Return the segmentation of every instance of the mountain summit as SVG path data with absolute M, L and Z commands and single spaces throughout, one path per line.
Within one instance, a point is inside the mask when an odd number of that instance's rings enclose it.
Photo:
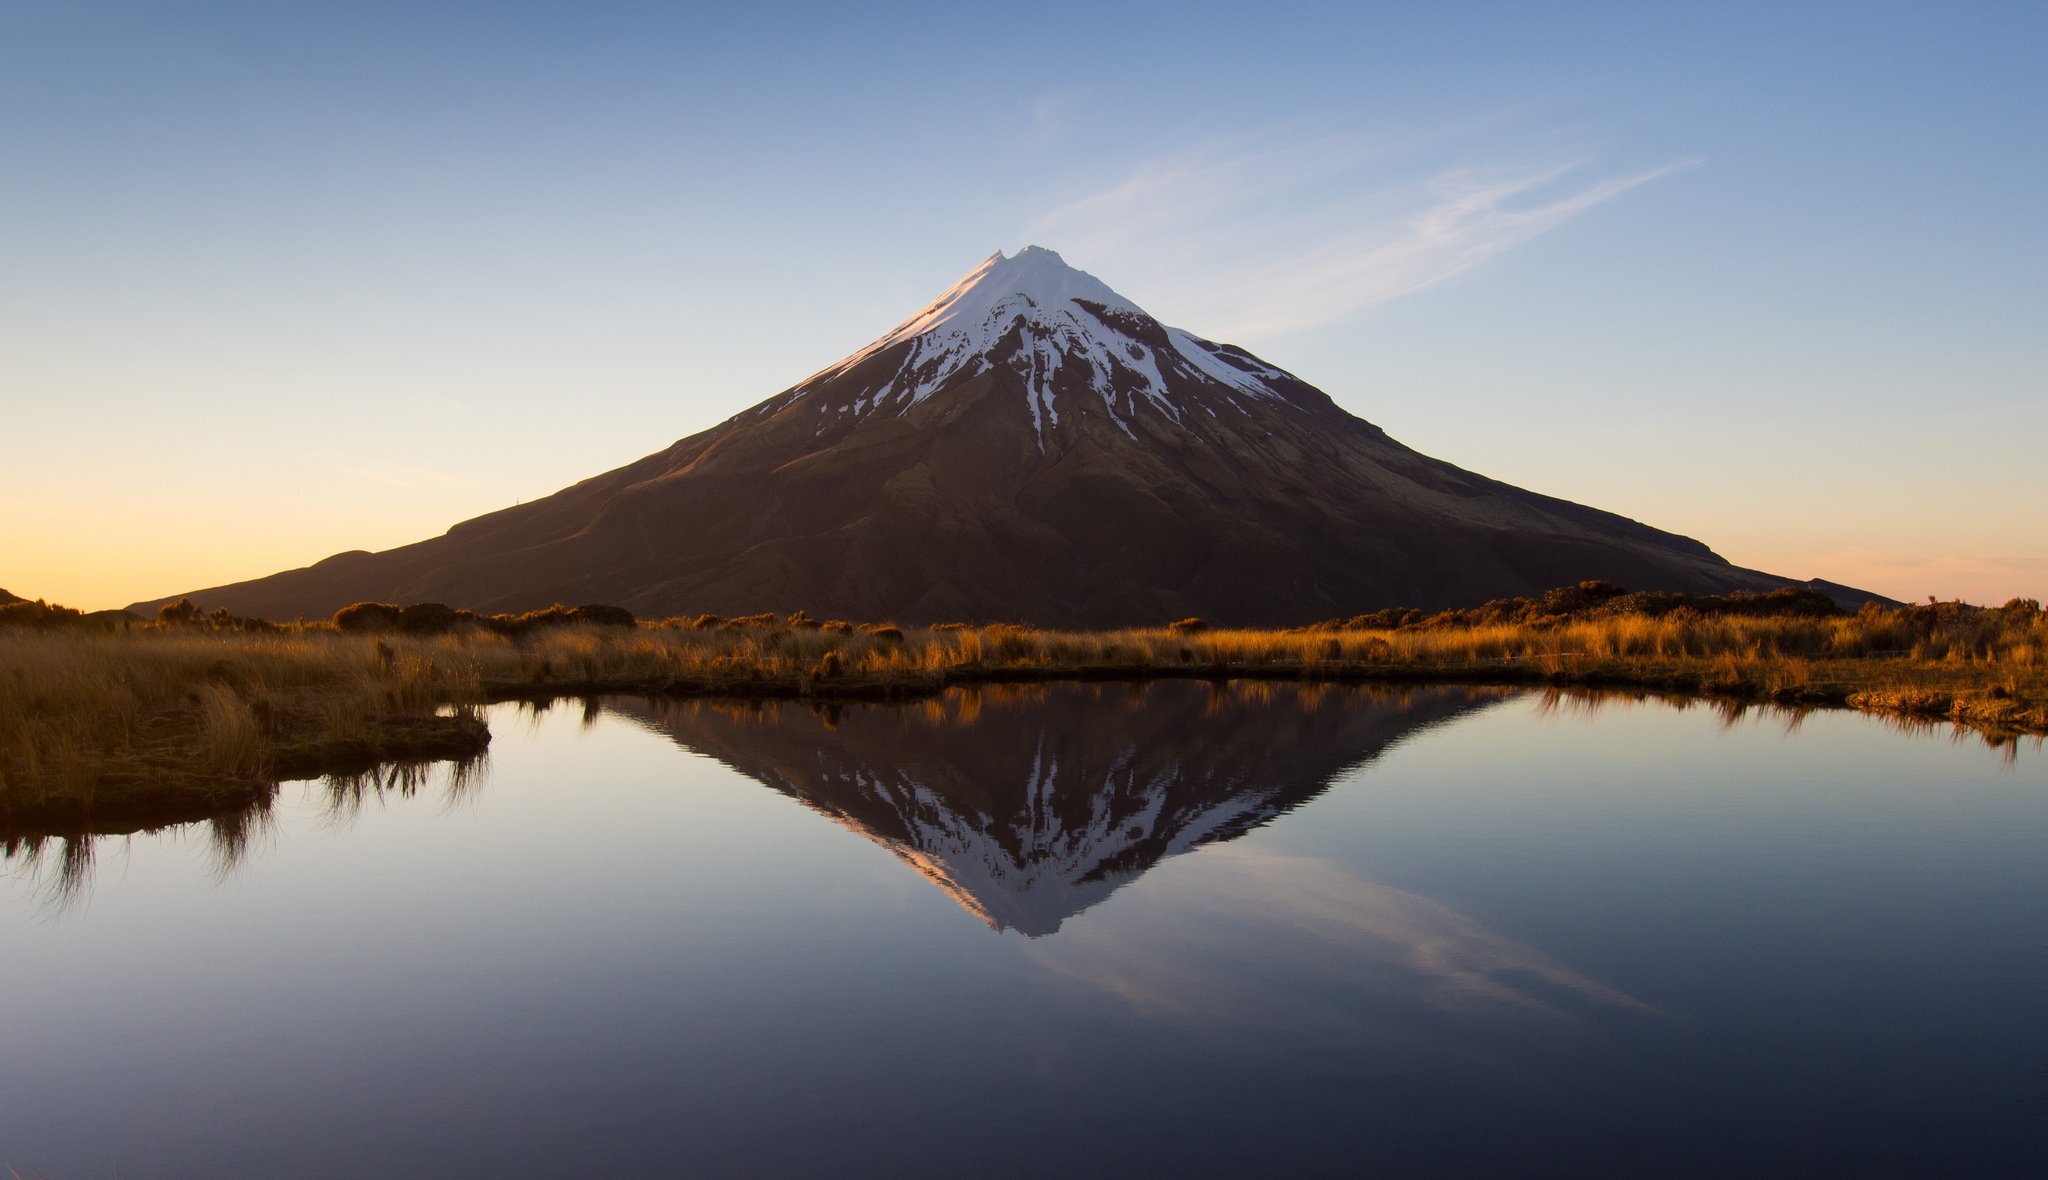
M 1700 543 L 1605 512 L 1514 488 L 1407 449 L 1300 379 L 1238 348 L 1168 327 L 1052 251 L 1036 247 L 988 257 L 927 307 L 863 349 L 746 412 L 644 459 L 539 500 L 460 523 L 440 537 L 380 553 L 348 552 L 299 570 L 190 594 L 200 605 L 271 617 L 321 616 L 353 601 L 438 601 L 479 610 L 523 610 L 560 602 L 611 602 L 645 614 L 791 612 L 865 619 L 1014 621 L 1073 626 L 1152 624 L 1191 615 L 1242 625 L 1294 624 L 1393 605 L 1444 608 L 1601 577 L 1634 588 L 1711 592 L 1784 586 L 1786 579 L 1733 567 Z
M 955 381 L 979 376 L 1003 364 L 1022 380 L 1034 436 L 1043 453 L 1049 431 L 1057 437 L 1061 411 L 1088 414 L 1074 399 L 1101 402 L 1099 413 L 1134 439 L 1130 421 L 1144 407 L 1184 427 L 1184 409 L 1217 416 L 1216 400 L 1286 398 L 1281 381 L 1306 390 L 1298 380 L 1243 353 L 1164 326 L 1091 275 L 1067 266 L 1056 252 L 1030 245 L 1011 258 L 996 252 L 924 310 L 872 344 L 785 394 L 781 404 L 799 400 L 816 388 L 863 370 L 872 358 L 887 356 L 890 363 L 863 374 L 870 381 L 885 368 L 894 370 L 850 406 L 836 405 L 831 412 L 863 418 L 873 414 L 902 414 Z

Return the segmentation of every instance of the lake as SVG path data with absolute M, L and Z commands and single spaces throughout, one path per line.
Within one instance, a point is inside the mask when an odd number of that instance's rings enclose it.
M 14 846 L 0 890 L 0 1164 L 52 1178 L 386 1175 L 1014 1176 L 1471 1175 L 2048 1175 L 2048 766 L 2036 741 L 2008 748 L 1841 711 L 1805 714 L 1465 688 L 1389 691 L 1173 681 L 961 691 L 921 704 L 813 707 L 630 699 L 495 706 L 487 765 L 286 786 L 270 809 L 150 834 Z

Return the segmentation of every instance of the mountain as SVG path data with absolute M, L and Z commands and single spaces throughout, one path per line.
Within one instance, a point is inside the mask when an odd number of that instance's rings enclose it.
M 457 524 L 442 536 L 382 553 L 350 552 L 271 577 L 189 593 L 202 607 L 276 618 L 325 615 L 353 601 L 437 601 L 488 612 L 603 601 L 651 615 L 807 610 L 815 615 L 910 622 L 1007 620 L 1070 626 L 1153 624 L 1192 615 L 1238 625 L 1295 624 L 1387 606 L 1452 607 L 1598 578 L 1639 589 L 1721 592 L 1782 586 L 1787 580 L 1732 566 L 1700 543 L 1595 509 L 1522 490 L 1414 452 L 1299 379 L 1243 350 L 1168 327 L 1051 251 L 1032 247 L 985 260 L 932 304 L 867 347 L 747 411 L 646 458 L 541 499 Z
M 1480 690 L 1428 689 L 1403 692 L 1240 682 L 1226 687 L 1167 680 L 1147 687 L 1061 685 L 961 690 L 922 705 L 852 705 L 831 709 L 689 700 L 607 698 L 601 706 L 781 792 L 888 851 L 994 930 L 1044 936 L 1171 856 L 1243 835 L 1319 795 L 1342 772 L 1368 762 L 1407 737 L 1505 699 Z

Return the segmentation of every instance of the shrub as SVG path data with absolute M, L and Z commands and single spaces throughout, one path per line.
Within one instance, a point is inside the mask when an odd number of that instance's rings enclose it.
M 402 609 L 397 620 L 399 629 L 409 634 L 424 635 L 443 634 L 474 618 L 467 612 L 458 611 L 442 603 L 429 602 L 413 604 Z
M 1175 634 L 1185 635 L 1201 633 L 1210 629 L 1210 624 L 1204 619 L 1197 617 L 1188 617 L 1169 624 L 1168 631 Z
M 517 615 L 499 614 L 480 619 L 466 611 L 454 611 L 456 624 L 480 623 L 496 633 L 514 638 L 553 628 L 575 624 L 630 628 L 638 626 L 637 617 L 624 608 L 603 604 L 588 604 L 571 608 L 558 603 L 546 608 Z
M 332 622 L 337 629 L 346 632 L 361 632 L 394 630 L 398 628 L 404 610 L 395 604 L 376 602 L 359 602 L 343 608 L 333 615 Z
M 562 625 L 570 621 L 570 609 L 558 603 L 538 611 L 531 611 L 518 615 L 497 615 L 488 620 L 488 625 L 500 634 L 515 637 Z
M 0 605 L 0 628 L 28 628 L 43 630 L 85 623 L 85 616 L 76 609 L 46 603 L 40 599 L 31 602 L 19 600 Z
M 1372 613 L 1355 615 L 1348 619 L 1344 625 L 1347 630 L 1391 630 L 1420 623 L 1427 617 L 1423 611 L 1415 608 L 1387 608 Z
M 1600 580 L 1582 581 L 1574 586 L 1557 588 L 1546 592 L 1539 602 L 1543 613 L 1555 615 L 1574 615 L 1624 595 L 1626 591 L 1620 586 Z
M 164 625 L 188 625 L 195 621 L 201 614 L 200 608 L 189 598 L 182 598 L 178 602 L 160 607 L 157 616 L 157 621 Z
M 215 631 L 275 632 L 283 629 L 281 625 L 263 618 L 239 616 L 222 607 L 203 612 L 189 597 L 159 608 L 155 625 L 162 627 L 200 629 Z M 143 620 L 124 611 L 101 611 L 87 617 L 110 629 L 124 629 L 130 623 Z
M 1546 591 L 1541 597 L 1496 599 L 1475 607 L 1447 609 L 1428 616 L 1413 608 L 1390 608 L 1351 617 L 1345 625 L 1350 629 L 1401 629 L 1446 630 L 1498 625 L 1553 625 L 1571 620 L 1632 615 L 1648 617 L 1787 617 L 1820 618 L 1841 616 L 1847 613 L 1823 592 L 1805 586 L 1790 586 L 1766 592 L 1738 591 L 1723 595 L 1700 595 L 1663 591 L 1630 592 L 1615 584 L 1596 580 Z
M 633 627 L 637 625 L 636 617 L 630 611 L 620 607 L 603 604 L 586 604 L 571 609 L 568 613 L 568 621 L 572 622 L 614 627 Z
M 1676 593 L 1643 591 L 1623 594 L 1608 600 L 1602 613 L 1617 615 L 1635 615 L 1654 618 L 1666 616 L 1682 610 L 1688 610 L 1688 596 Z
M 1694 601 L 1716 604 L 1717 609 L 1706 612 L 1758 616 L 1830 617 L 1848 613 L 1826 595 L 1812 587 L 1784 587 L 1760 595 L 1741 592 L 1722 597 L 1704 596 Z
M 709 630 L 724 626 L 726 621 L 721 615 L 708 613 L 703 613 L 696 616 L 691 625 L 696 630 Z

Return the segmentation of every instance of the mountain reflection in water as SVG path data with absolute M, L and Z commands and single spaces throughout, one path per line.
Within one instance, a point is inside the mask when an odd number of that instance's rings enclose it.
M 1284 682 L 1169 680 L 1134 684 L 1065 683 L 958 688 L 919 702 L 833 704 L 702 698 L 583 697 L 496 705 L 495 725 L 566 709 L 580 712 L 585 728 L 611 716 L 714 759 L 883 846 L 993 929 L 1043 937 L 1175 854 L 1235 838 L 1316 797 L 1346 770 L 1365 764 L 1406 738 L 1527 691 L 1465 686 L 1404 688 Z M 217 879 L 233 873 L 274 825 L 277 787 L 259 798 L 198 815 L 111 815 L 63 829 L 0 826 L 0 870 L 35 880 L 59 909 L 81 898 L 106 847 L 140 835 L 203 839 Z M 489 759 L 392 765 L 312 782 L 309 797 L 333 824 L 347 824 L 369 804 L 438 798 L 445 809 L 462 806 L 488 787 Z M 1756 717 L 1797 730 L 1806 713 L 1795 708 L 1631 691 L 1548 688 L 1534 693 L 1539 717 L 1591 716 L 1611 707 L 1713 710 L 1727 728 Z M 1912 734 L 1964 736 L 1947 723 L 1881 718 L 1876 725 Z M 2014 765 L 2018 741 L 1986 737 Z
M 959 689 L 919 705 L 856 705 L 824 709 L 767 702 L 742 706 L 699 700 L 606 700 L 604 706 L 792 797 L 885 848 L 995 930 L 1044 936 L 1173 855 L 1242 835 L 1320 794 L 1342 772 L 1372 759 L 1411 734 L 1500 701 L 1502 693 L 1463 689 L 1380 690 L 1242 681 L 1225 684 L 1167 681 L 1138 686 L 1068 684 Z
M 493 706 L 489 772 L 445 765 L 285 786 L 273 804 L 141 835 L 0 831 L 13 879 L 0 998 L 20 1017 L 0 1031 L 0 1164 L 52 1175 L 277 1176 L 348 1175 L 365 1159 L 399 1161 L 407 1174 L 1179 1176 L 1524 1174 L 1730 1176 L 1763 1161 L 1803 1175 L 2041 1175 L 2048 1153 L 2034 1099 L 2048 1026 L 2038 932 L 2048 924 L 2048 764 L 1913 735 L 1843 712 L 1788 713 L 1649 698 L 1168 681 L 1146 687 L 1068 683 L 844 707 L 607 699 Z M 92 899 L 53 916 L 35 894 L 80 885 L 91 870 Z M 1023 1126 L 1046 1146 L 1008 1151 Z

